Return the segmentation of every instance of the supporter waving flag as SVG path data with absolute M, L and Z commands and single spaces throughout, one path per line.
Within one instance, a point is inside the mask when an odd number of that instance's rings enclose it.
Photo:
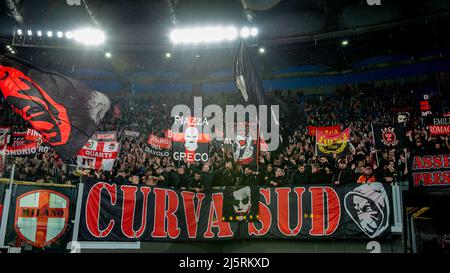
M 0 55 L 0 88 L 6 101 L 11 105 L 12 109 L 41 134 L 44 141 L 53 147 L 63 160 L 69 159 L 83 147 L 94 133 L 103 117 L 110 107 L 110 99 L 103 94 L 91 89 L 79 81 L 64 76 L 56 72 L 42 69 L 19 59 Z

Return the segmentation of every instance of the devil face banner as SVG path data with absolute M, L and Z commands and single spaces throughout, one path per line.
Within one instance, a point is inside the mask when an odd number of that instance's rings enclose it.
M 45 71 L 18 59 L 0 56 L 0 88 L 6 100 L 16 112 L 36 130 L 41 134 L 44 142 L 49 143 L 64 160 L 71 158 L 91 137 L 110 106 L 110 101 L 104 94 L 92 90 L 80 82 L 51 71 Z
M 154 241 L 187 240 L 218 240 L 250 238 L 349 238 L 370 239 L 384 237 L 390 235 L 390 226 L 392 222 L 391 203 L 391 189 L 377 182 L 360 185 L 351 185 L 334 188 L 327 186 L 259 188 L 259 207 L 256 215 L 257 221 L 226 222 L 224 218 L 226 193 L 222 191 L 214 191 L 207 193 L 199 193 L 154 187 L 110 184 L 102 182 L 87 182 L 84 189 L 79 238 L 80 241 Z M 238 210 L 252 210 L 248 206 L 252 201 L 241 193 L 241 204 L 236 203 Z
M 438 154 L 434 155 L 416 155 L 412 156 L 411 168 L 412 172 L 412 183 L 413 187 L 422 187 L 435 188 L 437 189 L 450 186 L 450 154 Z
M 11 206 L 9 211 L 7 231 L 5 244 L 11 246 L 23 246 L 30 245 L 37 248 L 56 249 L 60 251 L 65 249 L 70 238 L 70 221 L 73 217 L 76 197 L 76 189 L 67 187 L 49 187 L 22 185 L 17 185 L 13 193 L 11 201 Z

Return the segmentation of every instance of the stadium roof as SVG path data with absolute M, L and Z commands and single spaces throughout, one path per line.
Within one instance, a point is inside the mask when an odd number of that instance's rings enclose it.
M 252 45 L 254 54 L 258 54 L 257 47 L 265 47 L 267 53 L 255 60 L 264 71 L 280 70 L 286 67 L 312 64 L 330 70 L 341 70 L 350 68 L 356 63 L 367 58 L 384 55 L 400 55 L 415 56 L 434 50 L 450 47 L 449 39 L 450 3 L 444 0 L 422 1 L 418 0 L 393 2 L 381 0 L 381 6 L 370 6 L 366 0 L 264 0 L 158 0 L 152 1 L 138 0 L 80 1 L 72 0 L 62 1 L 42 0 L 38 2 L 29 0 L 16 1 L 17 12 L 11 11 L 13 1 L 6 0 L 0 9 L 0 42 L 10 43 L 14 29 L 20 26 L 24 29 L 70 29 L 88 24 L 96 25 L 105 30 L 108 38 L 105 48 L 113 53 L 113 60 L 104 59 L 104 54 L 87 50 L 72 55 L 71 50 L 18 47 L 19 55 L 25 58 L 50 62 L 52 66 L 69 68 L 73 65 L 96 68 L 112 67 L 122 71 L 157 70 L 175 71 L 194 77 L 230 68 L 237 48 L 234 44 L 216 46 L 179 48 L 171 44 L 168 34 L 173 27 L 213 23 L 242 25 L 249 24 L 256 25 L 260 31 L 257 41 Z M 171 52 L 172 58 L 166 59 L 165 52 Z M 342 40 L 348 40 L 348 45 L 342 46 Z

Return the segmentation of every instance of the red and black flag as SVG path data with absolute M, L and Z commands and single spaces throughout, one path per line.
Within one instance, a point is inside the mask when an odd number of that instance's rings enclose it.
M 233 157 L 235 162 L 241 165 L 250 165 L 252 166 L 257 165 L 257 148 L 258 150 L 257 141 L 257 132 L 252 132 L 252 126 L 248 123 L 235 123 L 235 130 L 236 132 L 234 140 L 232 142 Z
M 0 56 L 0 88 L 6 101 L 11 105 L 12 109 L 31 125 L 31 127 L 40 133 L 44 141 L 53 147 L 63 160 L 71 158 L 84 146 L 95 132 L 100 122 L 110 107 L 110 101 L 108 97 L 101 93 L 91 89 L 81 82 L 52 71 L 42 69 L 22 60 L 10 57 Z
M 208 134 L 202 133 L 204 124 L 196 121 L 198 118 L 193 117 L 189 117 L 185 119 L 186 123 L 183 129 L 183 132 L 172 132 L 172 150 L 173 160 L 179 163 L 184 161 L 191 162 L 205 162 L 209 160 L 209 151 L 210 135 Z M 175 123 L 180 122 L 176 120 Z
M 394 126 L 389 126 L 373 125 L 373 132 L 375 144 L 375 149 L 394 148 L 401 148 L 405 147 L 406 142 L 405 131 L 405 127 L 401 124 L 397 124 Z

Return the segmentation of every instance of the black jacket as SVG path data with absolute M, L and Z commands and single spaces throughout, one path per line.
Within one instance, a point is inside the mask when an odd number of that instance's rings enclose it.
M 320 169 L 317 173 L 313 174 L 311 173 L 309 177 L 309 184 L 328 184 L 332 182 L 330 180 L 329 182 L 328 176 L 324 170 L 322 169 Z
M 235 171 L 223 168 L 215 172 L 214 186 L 235 186 L 237 181 L 236 180 L 236 176 Z
M 342 170 L 338 168 L 334 171 L 332 182 L 333 183 L 337 181 L 341 182 L 338 184 L 341 185 L 355 183 L 357 179 L 355 177 L 351 169 L 350 168 L 346 168 Z
M 302 173 L 301 174 L 298 170 L 294 172 L 294 173 L 291 177 L 290 184 L 293 185 L 297 185 L 308 184 L 309 182 L 309 176 L 306 170 Z
M 237 185 L 240 186 L 258 186 L 259 184 L 258 178 L 254 175 L 250 175 L 242 174 L 239 178 Z

